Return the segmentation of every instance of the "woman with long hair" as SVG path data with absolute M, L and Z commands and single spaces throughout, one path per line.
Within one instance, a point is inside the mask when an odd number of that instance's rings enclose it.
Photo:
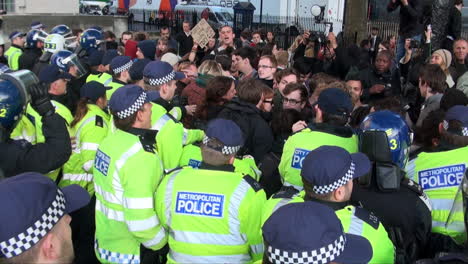
M 60 188 L 66 186 L 73 184 L 78 184 L 87 190 L 91 196 L 94 194 L 93 175 L 94 160 L 98 147 L 101 142 L 107 135 L 109 128 L 109 115 L 103 110 L 107 107 L 106 90 L 105 86 L 96 81 L 92 81 L 85 84 L 80 91 L 81 98 L 78 102 L 76 112 L 73 120 L 70 125 L 72 132 L 71 132 L 76 141 L 72 154 L 69 160 L 64 164 L 63 171 L 63 176 L 59 184 Z
M 204 104 L 206 100 L 206 88 L 208 81 L 217 76 L 223 76 L 223 70 L 217 62 L 213 60 L 205 60 L 198 68 L 198 75 L 196 80 L 189 83 L 183 90 L 181 96 L 188 98 L 188 105 L 195 105 L 200 106 Z M 191 128 L 194 126 L 193 122 L 194 120 L 192 116 L 185 116 L 183 119 L 184 126 L 187 128 Z
M 222 110 L 224 104 L 230 101 L 236 95 L 236 91 L 234 81 L 232 78 L 224 76 L 217 76 L 209 81 L 206 87 L 206 100 L 204 104 L 200 107 L 200 111 L 196 113 L 197 117 L 207 122 L 212 119 L 217 117 L 218 113 Z

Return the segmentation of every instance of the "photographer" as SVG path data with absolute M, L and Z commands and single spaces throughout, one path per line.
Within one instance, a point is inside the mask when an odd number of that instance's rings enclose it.
M 294 53 L 293 60 L 295 61 L 300 58 L 303 57 L 315 57 L 316 51 L 315 42 L 310 40 L 311 36 L 312 33 L 310 31 L 306 30 L 303 34 L 302 36 L 298 36 L 295 41 L 290 48 L 290 50 Z
M 421 35 L 423 31 L 422 16 L 423 12 L 423 0 L 390 0 L 387 7 L 387 11 L 391 12 L 395 11 L 400 6 L 399 36 L 397 45 L 397 49 L 396 58 L 398 62 L 403 56 L 405 52 L 404 45 L 406 39 L 410 38 L 414 40 L 421 41 Z
M 391 72 L 392 57 L 390 51 L 385 50 L 378 53 L 373 67 L 370 67 L 360 71 L 360 79 L 362 83 L 363 87 L 363 92 L 362 99 L 363 103 L 368 103 L 391 96 L 400 96 L 401 88 L 400 79 L 400 75 L 398 71 Z

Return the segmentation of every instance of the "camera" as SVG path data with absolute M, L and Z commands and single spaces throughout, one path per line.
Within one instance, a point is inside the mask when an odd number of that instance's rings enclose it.
M 409 48 L 412 49 L 416 49 L 420 47 L 420 42 L 416 40 L 411 40 Z

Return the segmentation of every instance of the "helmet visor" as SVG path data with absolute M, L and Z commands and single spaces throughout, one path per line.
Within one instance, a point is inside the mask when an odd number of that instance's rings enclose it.
M 77 55 L 75 54 L 71 54 L 71 55 L 64 59 L 63 60 L 62 62 L 68 66 L 70 69 L 73 65 L 76 69 L 76 78 L 79 78 L 83 76 L 87 73 L 87 71 L 83 64 L 80 61 Z
M 19 70 L 19 71 L 7 73 L 0 75 L 0 79 L 11 81 L 20 91 L 21 96 L 23 101 L 25 105 L 30 102 L 29 90 L 32 85 L 35 85 L 39 83 L 39 80 L 34 73 L 28 70 Z

